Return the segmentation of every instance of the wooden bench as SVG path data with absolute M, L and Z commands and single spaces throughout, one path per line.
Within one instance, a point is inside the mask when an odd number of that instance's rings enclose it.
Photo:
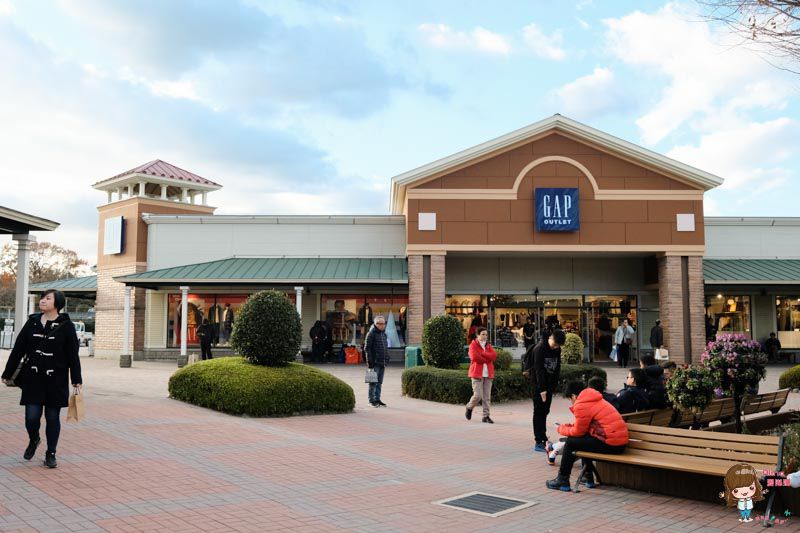
M 578 451 L 576 456 L 598 462 L 590 467 L 598 483 L 602 482 L 634 489 L 669 494 L 686 498 L 719 501 L 718 495 L 722 487 L 722 480 L 730 467 L 737 463 L 748 463 L 760 473 L 764 470 L 781 471 L 783 437 L 746 435 L 693 431 L 693 430 L 628 423 L 630 442 L 623 453 L 617 455 Z M 582 467 L 575 484 L 576 493 L 585 473 L 586 467 Z
M 621 415 L 627 423 L 644 424 L 655 426 L 686 427 L 697 426 L 704 427 L 715 421 L 728 421 L 735 416 L 734 402 L 732 398 L 714 399 L 697 417 L 690 411 L 675 413 L 672 408 L 647 410 Z M 787 403 L 789 389 L 782 389 L 777 391 L 750 396 L 745 396 L 742 401 L 742 410 L 745 416 L 768 411 L 776 413 Z

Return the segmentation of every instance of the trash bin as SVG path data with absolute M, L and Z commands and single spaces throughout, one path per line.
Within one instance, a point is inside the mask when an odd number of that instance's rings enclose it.
M 405 368 L 412 368 L 416 366 L 422 366 L 424 363 L 421 356 L 421 348 L 417 346 L 407 346 L 405 349 Z
M 460 362 L 461 363 L 469 363 L 471 362 L 469 356 L 469 345 L 465 345 L 464 348 Z

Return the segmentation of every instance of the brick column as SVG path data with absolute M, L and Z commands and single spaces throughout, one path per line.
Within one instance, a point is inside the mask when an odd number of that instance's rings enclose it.
M 680 364 L 685 362 L 683 314 L 683 293 L 681 273 L 681 258 L 677 256 L 666 256 L 658 258 L 659 301 L 660 317 L 664 334 L 664 343 L 670 354 L 670 359 Z
M 431 298 L 431 316 L 441 315 L 445 313 L 445 273 L 445 262 L 446 256 L 442 255 L 433 255 L 431 258 L 431 286 L 430 290 Z
M 423 325 L 423 255 L 408 255 L 408 262 L 409 292 L 409 302 L 407 320 L 407 344 L 412 345 L 420 345 Z
M 705 335 L 705 294 L 703 268 L 703 258 L 695 255 L 688 257 L 688 274 L 691 332 L 692 362 L 699 363 L 706 344 Z
M 118 358 L 122 347 L 124 308 L 124 285 L 113 280 L 113 277 L 144 271 L 144 266 L 129 265 L 115 268 L 104 268 L 98 269 L 97 278 L 97 287 L 95 337 L 95 356 L 99 358 Z M 130 326 L 129 334 L 133 341 L 132 347 L 134 359 L 138 360 L 144 347 L 145 303 L 146 289 L 137 288 L 133 290 L 131 295 Z

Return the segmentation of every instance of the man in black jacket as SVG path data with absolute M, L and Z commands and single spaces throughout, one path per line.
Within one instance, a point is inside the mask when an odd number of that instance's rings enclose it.
M 377 383 L 369 383 L 369 403 L 374 407 L 387 406 L 381 400 L 381 390 L 385 369 L 385 365 L 389 362 L 388 343 L 387 337 L 385 332 L 386 322 L 383 316 L 379 315 L 374 318 L 374 323 L 367 334 L 365 341 L 365 349 L 367 361 L 369 369 L 377 372 L 378 379 Z
M 661 324 L 661 320 L 656 320 L 655 324 L 651 330 L 650 335 L 650 344 L 654 351 L 655 350 L 661 348 L 663 345 L 663 329 L 660 324 Z
M 644 386 L 648 396 L 650 409 L 659 409 L 667 407 L 668 403 L 664 380 L 664 370 L 656 361 L 654 356 L 650 354 L 641 355 L 640 362 L 640 368 L 644 371 L 646 382 Z
M 618 392 L 615 406 L 620 414 L 630 413 L 645 410 L 649 408 L 649 401 L 647 393 L 644 387 L 647 379 L 644 370 L 640 368 L 631 368 L 629 372 L 626 382 L 625 388 Z
M 561 349 L 567 337 L 562 329 L 554 329 L 549 335 L 527 351 L 523 359 L 523 374 L 532 381 L 533 397 L 533 430 L 535 442 L 534 451 L 546 452 L 547 435 L 546 430 L 546 420 L 549 413 L 553 395 L 559 382 L 561 365 Z

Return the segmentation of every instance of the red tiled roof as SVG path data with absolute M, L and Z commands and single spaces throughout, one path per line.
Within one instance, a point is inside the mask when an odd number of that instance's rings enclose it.
M 134 174 L 142 174 L 168 178 L 193 183 L 204 185 L 220 187 L 220 185 L 190 172 L 158 159 L 147 163 L 94 184 L 96 186 L 123 176 Z

